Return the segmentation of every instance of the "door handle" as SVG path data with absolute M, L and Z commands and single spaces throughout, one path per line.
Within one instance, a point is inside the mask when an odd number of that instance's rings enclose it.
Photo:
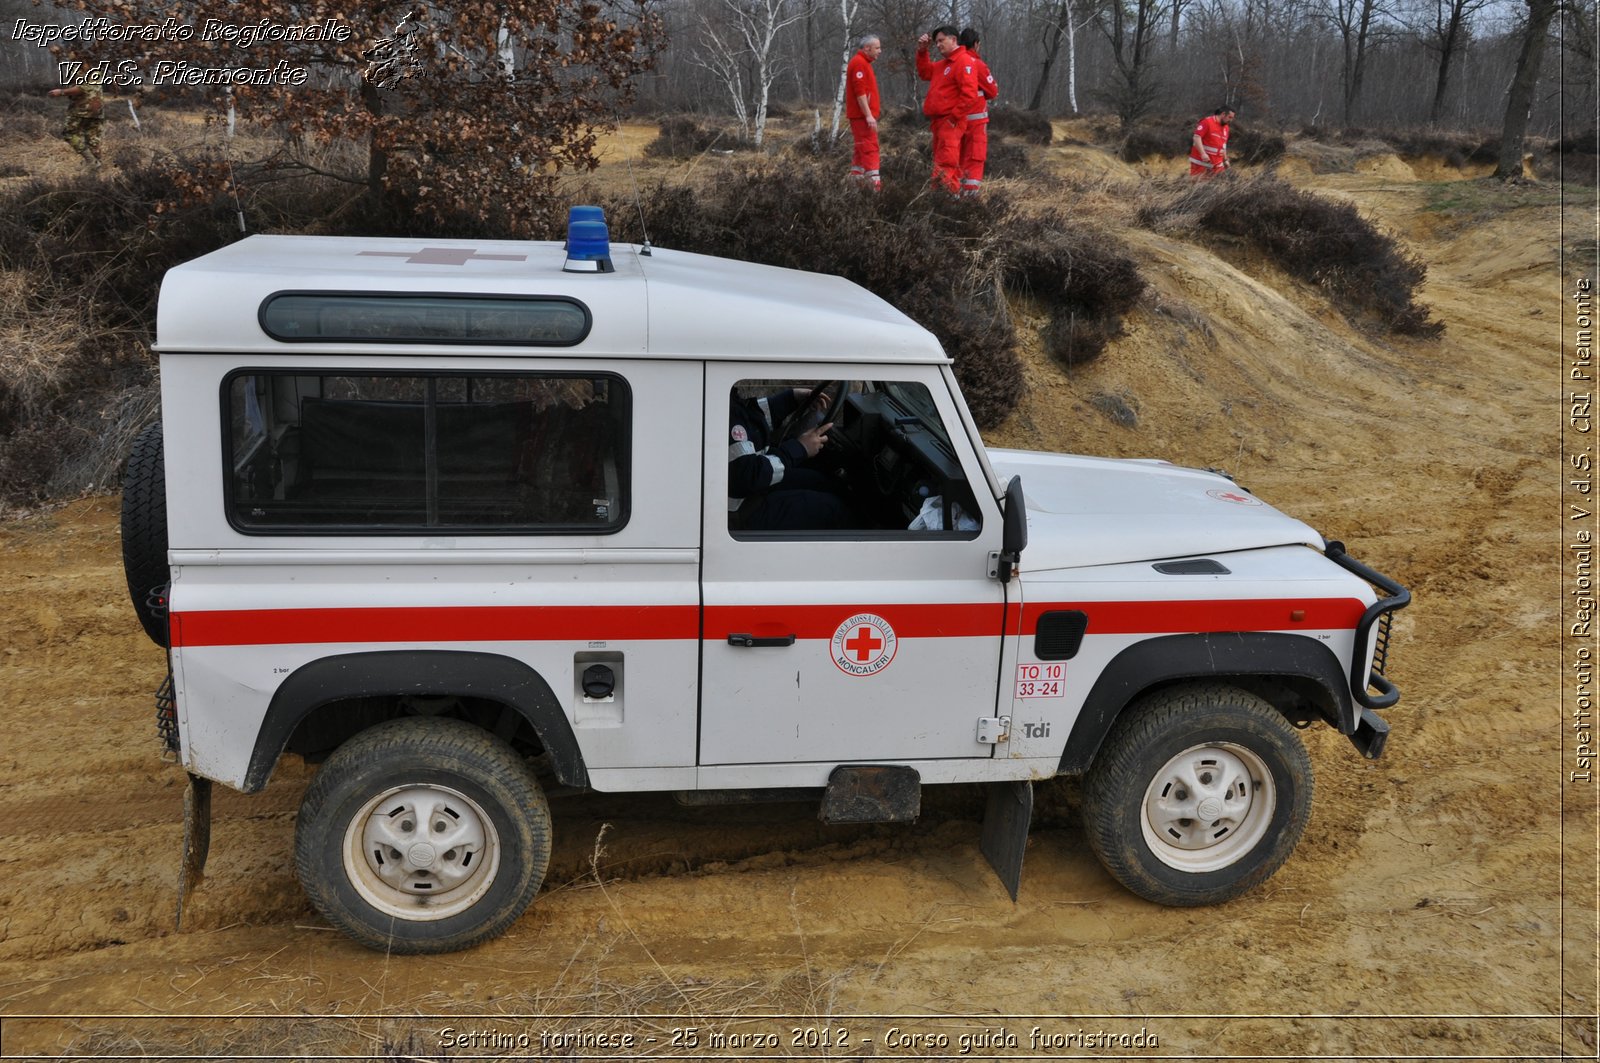
M 748 634 L 729 634 L 727 641 L 729 645 L 744 648 L 775 647 L 785 647 L 793 645 L 796 640 L 796 636 L 792 634 L 786 636 L 770 637 L 758 637 Z

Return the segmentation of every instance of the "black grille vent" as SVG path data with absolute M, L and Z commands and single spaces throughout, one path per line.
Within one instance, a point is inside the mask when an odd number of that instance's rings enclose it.
M 1043 614 L 1037 624 L 1034 647 L 1035 657 L 1040 660 L 1065 660 L 1073 657 L 1077 654 L 1087 627 L 1088 618 L 1085 613 L 1075 610 L 1058 610 Z
M 180 754 L 180 744 L 175 701 L 173 675 L 169 666 L 167 675 L 155 695 L 157 714 L 158 732 L 165 750 L 173 754 Z
M 1158 572 L 1169 575 L 1228 575 L 1230 570 L 1215 560 L 1208 558 L 1155 563 L 1152 567 Z
M 1393 619 L 1393 612 L 1385 612 L 1380 616 L 1377 626 L 1375 642 L 1375 650 L 1370 671 L 1374 675 L 1384 676 L 1386 671 L 1387 657 Z

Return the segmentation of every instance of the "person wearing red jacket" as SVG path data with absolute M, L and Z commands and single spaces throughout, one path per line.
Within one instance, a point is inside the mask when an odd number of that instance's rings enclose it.
M 930 37 L 942 58 L 934 61 L 929 54 L 930 34 L 920 36 L 916 62 L 918 75 L 930 82 L 922 113 L 930 120 L 933 142 L 933 184 L 955 196 L 961 193 L 961 143 L 967 117 L 980 109 L 983 98 L 979 90 L 974 58 L 960 43 L 956 27 L 946 25 L 936 28 Z
M 979 194 L 987 156 L 987 126 L 989 118 L 987 104 L 998 96 L 998 87 L 988 66 L 979 53 L 980 38 L 974 29 L 968 28 L 961 31 L 958 42 L 972 55 L 981 98 L 979 110 L 967 116 L 961 145 L 962 197 L 975 197 Z
M 872 65 L 882 50 L 881 39 L 874 34 L 861 37 L 858 50 L 848 63 L 846 73 L 846 116 L 849 120 L 853 141 L 851 177 L 855 182 L 868 184 L 875 192 L 881 189 L 878 119 L 882 110 L 876 77 Z
M 1228 165 L 1227 149 L 1231 122 L 1235 115 L 1234 108 L 1224 105 L 1202 119 L 1194 130 L 1189 158 L 1191 180 L 1208 180 L 1227 169 Z

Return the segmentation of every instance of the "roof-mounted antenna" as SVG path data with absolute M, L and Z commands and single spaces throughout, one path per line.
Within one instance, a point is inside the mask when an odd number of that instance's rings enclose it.
M 248 235 L 247 225 L 238 193 L 238 185 L 231 157 L 231 141 L 234 135 L 236 118 L 235 102 L 232 85 L 224 88 L 228 107 L 228 120 L 226 138 L 222 146 L 222 155 L 229 174 L 228 185 L 235 208 L 237 226 L 242 235 Z M 208 140 L 210 134 L 208 129 L 206 136 Z
M 639 215 L 639 219 L 641 235 L 641 247 L 640 254 L 647 257 L 652 254 L 651 245 L 648 235 L 642 204 L 642 199 L 636 174 L 634 170 L 631 155 L 624 155 L 632 183 L 636 209 Z M 621 123 L 619 114 L 617 124 L 618 131 L 620 134 Z

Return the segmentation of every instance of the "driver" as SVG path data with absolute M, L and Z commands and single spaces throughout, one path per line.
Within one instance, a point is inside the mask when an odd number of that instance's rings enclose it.
M 816 389 L 790 389 L 759 398 L 745 399 L 733 391 L 730 404 L 729 497 L 730 526 L 754 530 L 825 530 L 851 527 L 854 523 L 849 506 L 839 492 L 836 481 L 812 463 L 825 445 L 833 422 L 813 424 L 782 438 L 779 427 L 809 403 L 808 417 L 817 422 L 832 402 L 829 393 L 819 385 Z

